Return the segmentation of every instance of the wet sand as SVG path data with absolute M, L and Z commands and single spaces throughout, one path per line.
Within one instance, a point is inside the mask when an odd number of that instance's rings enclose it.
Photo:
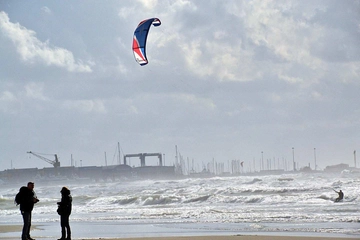
M 251 234 L 247 235 L 243 235 L 239 234 L 240 235 L 226 236 L 191 236 L 169 237 L 159 237 L 123 238 L 86 238 L 86 240 L 146 240 L 340 240 L 359 239 L 359 237 L 353 236 L 345 237 L 341 238 L 337 237 L 320 237 L 298 236 L 270 236 Z M 6 239 L 10 240 L 13 239 L 18 239 L 18 237 L 1 237 L 2 233 L 19 232 L 21 235 L 22 225 L 0 225 L 0 239 Z M 38 228 L 36 225 L 32 225 L 32 229 L 41 229 L 41 227 Z M 73 238 L 73 240 L 81 240 L 84 238 Z M 45 238 L 37 237 L 39 239 L 47 239 L 45 236 Z
M 336 237 L 332 238 L 326 237 L 303 237 L 281 236 L 268 236 L 246 235 L 238 235 L 236 236 L 205 236 L 183 237 L 160 237 L 138 238 L 117 238 L 105 239 L 108 240 L 348 240 L 352 238 L 340 238 Z M 95 240 L 97 239 L 92 239 Z

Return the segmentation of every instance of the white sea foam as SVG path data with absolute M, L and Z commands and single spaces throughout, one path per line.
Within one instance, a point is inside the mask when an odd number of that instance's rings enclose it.
M 355 228 L 348 223 L 359 224 L 360 194 L 360 178 L 356 177 L 350 178 L 339 176 L 320 174 L 290 174 L 292 175 L 256 176 L 220 177 L 201 179 L 192 178 L 179 180 L 163 181 L 155 181 L 149 180 L 125 182 L 91 182 L 84 184 L 70 183 L 63 183 L 71 189 L 73 200 L 73 212 L 71 218 L 71 222 L 96 222 L 105 221 L 120 222 L 133 221 L 157 224 L 165 222 L 170 223 L 201 223 L 238 224 L 249 224 L 245 227 L 236 226 L 244 231 L 249 228 L 253 231 L 294 231 L 354 234 L 360 234 L 359 227 Z M 64 185 L 47 183 L 47 184 L 36 183 L 35 190 L 40 201 L 35 207 L 33 213 L 33 222 L 53 222 L 59 220 L 56 211 L 56 202 L 60 200 L 60 189 Z M 14 223 L 21 222 L 18 207 L 14 205 L 14 196 L 20 187 L 2 185 L 0 199 L 0 223 Z M 346 194 L 343 202 L 337 203 L 333 201 L 337 196 L 333 189 L 341 189 Z M 332 228 L 321 226 L 325 223 L 331 223 L 337 226 Z

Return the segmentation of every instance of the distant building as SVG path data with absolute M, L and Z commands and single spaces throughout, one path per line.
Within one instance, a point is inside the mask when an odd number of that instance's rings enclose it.
M 326 172 L 340 172 L 344 170 L 349 168 L 349 165 L 347 164 L 342 164 L 344 163 L 340 164 L 328 166 L 323 170 Z
M 308 166 L 306 166 L 302 168 L 301 167 L 300 172 L 310 172 L 313 170 Z

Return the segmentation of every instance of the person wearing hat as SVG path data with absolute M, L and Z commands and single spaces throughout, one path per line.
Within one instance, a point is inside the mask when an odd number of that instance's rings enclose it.
M 23 219 L 22 240 L 34 240 L 34 239 L 30 237 L 31 220 L 32 216 L 32 211 L 35 203 L 39 202 L 39 199 L 37 198 L 35 193 L 33 189 L 34 189 L 34 183 L 32 182 L 28 182 L 27 187 L 23 186 L 20 190 L 21 195 L 19 205 L 20 203 L 20 209 Z
M 58 210 L 57 211 L 60 216 L 61 234 L 61 238 L 58 240 L 71 240 L 71 231 L 69 223 L 69 217 L 71 213 L 72 209 L 72 196 L 70 195 L 70 191 L 67 187 L 63 187 L 60 192 L 61 192 L 61 201 L 57 202 L 58 206 Z

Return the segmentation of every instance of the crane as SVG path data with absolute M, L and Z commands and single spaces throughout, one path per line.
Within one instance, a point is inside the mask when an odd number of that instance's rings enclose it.
M 57 154 L 54 154 L 55 158 L 55 160 L 51 160 L 40 155 L 38 154 L 40 153 L 36 153 L 29 151 L 30 152 L 26 152 L 33 155 L 53 165 L 54 168 L 60 167 L 60 163 L 58 159 Z

